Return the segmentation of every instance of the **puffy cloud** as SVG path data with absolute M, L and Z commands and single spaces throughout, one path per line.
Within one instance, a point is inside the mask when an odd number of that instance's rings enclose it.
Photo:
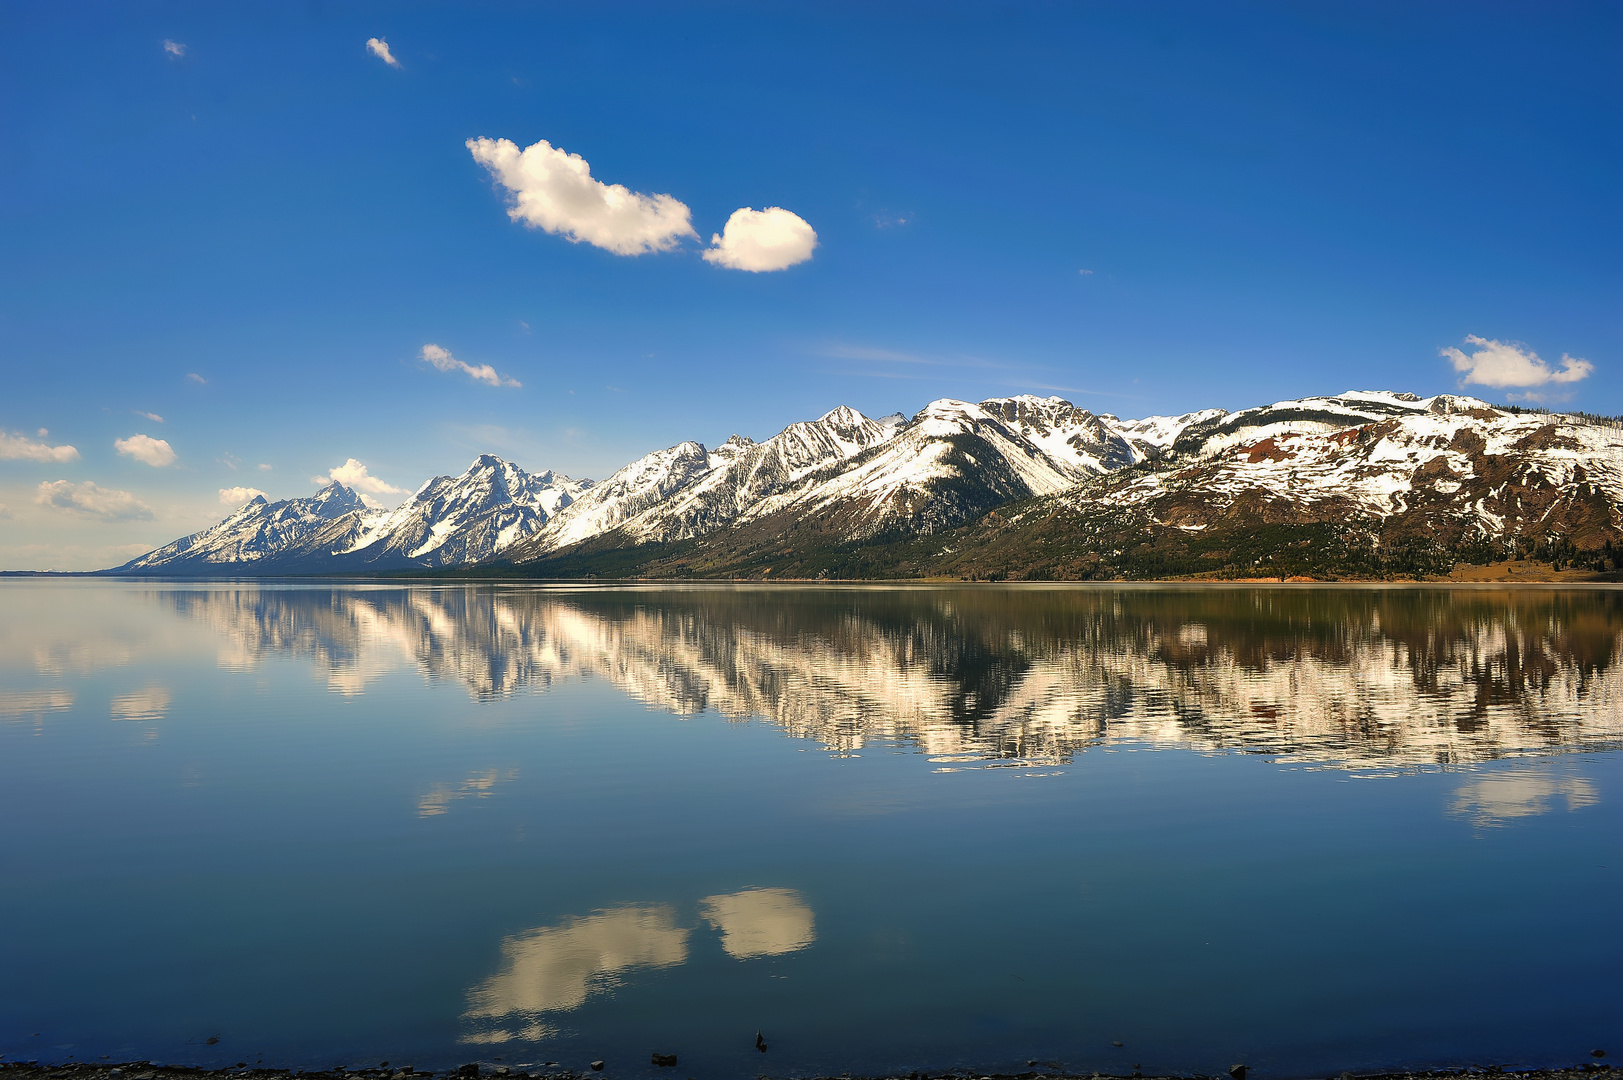
M 312 477 L 310 482 L 324 486 L 336 481 L 359 493 L 367 504 L 373 506 L 381 505 L 376 496 L 406 494 L 405 489 L 394 486 L 379 478 L 370 475 L 368 467 L 356 459 L 350 457 L 344 464 L 331 468 L 325 477 L 320 476 Z
M 140 410 L 131 410 L 133 414 L 150 420 L 156 423 L 165 423 L 164 418 L 160 415 L 151 412 Z
M 720 235 L 712 235 L 712 247 L 703 253 L 704 260 L 729 268 L 757 272 L 782 270 L 810 259 L 817 244 L 817 234 L 806 221 L 790 211 L 772 206 L 759 212 L 747 207 L 733 211 Z
M 492 386 L 517 388 L 522 385 L 519 381 L 510 377 L 499 375 L 490 364 L 474 366 L 457 359 L 447 350 L 433 343 L 423 345 L 420 353 L 421 359 L 443 372 L 463 371 L 476 381 L 487 383 Z
M 219 499 L 222 504 L 235 508 L 240 507 L 257 497 L 266 496 L 265 492 L 257 488 L 246 486 L 235 486 L 219 489 Z
M 168 39 L 164 39 L 162 45 L 164 52 L 171 56 L 178 58 L 183 57 L 187 51 L 187 45 Z
M 1467 345 L 1477 347 L 1475 352 L 1468 353 L 1457 347 L 1440 349 L 1440 355 L 1451 360 L 1455 370 L 1462 375 L 1461 382 L 1501 388 L 1514 387 L 1529 387 L 1577 382 L 1592 374 L 1593 365 L 1586 360 L 1562 354 L 1560 369 L 1553 368 L 1530 349 L 1518 342 L 1502 342 L 1469 334 L 1465 340 Z
M 76 460 L 81 456 L 76 448 L 70 445 L 51 446 L 22 434 L 0 431 L 0 460 L 28 460 L 40 462 L 64 462 Z M 40 429 L 41 439 L 47 434 L 46 429 Z
M 174 463 L 176 455 L 169 443 L 165 440 L 153 438 L 144 434 L 135 434 L 127 438 L 115 440 L 114 445 L 118 454 L 132 458 L 153 467 L 164 467 Z
M 578 154 L 570 154 L 542 139 L 521 151 L 510 139 L 469 138 L 465 144 L 475 159 L 511 194 L 510 219 L 579 242 L 586 242 L 622 256 L 671 250 L 684 237 L 696 238 L 688 206 L 668 194 L 647 195 L 631 191 L 621 184 L 605 184 L 591 177 L 589 164 Z
M 391 67 L 398 69 L 402 66 L 392 54 L 390 48 L 385 40 L 375 37 L 367 39 L 366 48 L 368 52 L 382 60 Z
M 152 510 L 129 492 L 101 488 L 89 480 L 76 484 L 65 480 L 42 483 L 38 486 L 35 503 L 73 512 L 111 522 L 133 520 L 152 520 Z

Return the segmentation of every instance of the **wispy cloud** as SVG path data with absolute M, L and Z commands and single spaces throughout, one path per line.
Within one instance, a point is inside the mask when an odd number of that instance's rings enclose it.
M 196 372 L 186 374 L 186 379 L 193 382 L 198 385 L 206 385 L 208 380 Z
M 271 471 L 274 467 L 269 463 L 260 463 L 255 467 L 261 471 Z
M 383 61 L 389 66 L 399 70 L 403 66 L 393 55 L 388 44 L 384 39 L 373 37 L 367 40 L 366 47 L 367 51 Z
M 522 150 L 509 139 L 475 138 L 464 143 L 472 155 L 510 195 L 509 219 L 576 242 L 585 242 L 619 255 L 635 255 L 672 250 L 682 238 L 699 238 L 692 227 L 690 208 L 669 194 L 638 194 L 619 184 L 606 184 L 592 177 L 589 164 L 580 155 L 567 152 L 542 139 Z
M 39 462 L 65 462 L 79 460 L 80 454 L 73 445 L 52 446 L 20 433 L 0 431 L 0 460 L 27 460 Z M 45 429 L 40 429 L 40 439 L 48 433 Z
M 166 467 L 176 461 L 176 455 L 170 444 L 166 440 L 153 438 L 144 434 L 134 434 L 127 438 L 115 440 L 114 447 L 118 454 L 129 457 L 153 467 Z
M 933 359 L 902 352 L 870 346 L 837 343 L 823 347 L 819 351 L 820 355 L 833 358 L 896 363 L 925 364 L 940 362 Z
M 517 388 L 522 385 L 518 380 L 498 374 L 490 364 L 474 366 L 457 359 L 447 350 L 436 344 L 431 343 L 423 345 L 419 358 L 443 372 L 462 371 L 476 381 L 485 383 L 491 386 Z
M 817 236 L 810 224 L 793 212 L 775 206 L 758 211 L 746 207 L 734 211 L 727 221 L 721 234 L 712 234 L 712 247 L 702 254 L 706 261 L 728 268 L 753 272 L 779 271 L 811 259 L 818 242 Z
M 162 46 L 164 52 L 169 55 L 176 58 L 184 57 L 188 51 L 188 47 L 184 44 L 168 39 L 163 39 Z
M 140 410 L 131 410 L 132 414 L 142 417 L 157 423 L 165 423 L 164 418 L 160 415 L 151 412 Z
M 323 486 L 337 482 L 359 493 L 369 505 L 383 505 L 375 497 L 385 495 L 398 495 L 406 493 L 405 489 L 398 487 L 370 474 L 367 466 L 356 459 L 350 457 L 344 464 L 331 468 L 326 476 L 311 477 L 311 482 Z
M 1043 365 L 1014 363 L 971 356 L 943 356 L 918 354 L 863 344 L 835 343 L 819 346 L 813 350 L 816 354 L 836 359 L 859 361 L 871 366 L 834 373 L 849 376 L 922 381 L 943 377 L 929 372 L 912 373 L 929 368 L 953 369 L 988 373 L 978 378 L 992 386 L 1134 400 L 1141 399 L 1138 395 L 1110 392 L 1040 381 L 1046 373 L 1048 378 L 1063 377 L 1063 372 Z
M 1498 388 L 1536 387 L 1551 384 L 1567 384 L 1582 380 L 1593 372 L 1595 366 L 1586 360 L 1562 354 L 1560 368 L 1554 368 L 1524 344 L 1517 342 L 1504 342 L 1468 334 L 1465 344 L 1477 348 L 1469 354 L 1459 347 L 1447 347 L 1439 350 L 1439 355 L 1450 360 L 1456 372 L 1461 374 L 1461 385 L 1474 384 Z
M 246 486 L 235 486 L 219 489 L 219 499 L 221 504 L 233 507 L 240 507 L 255 498 L 265 496 L 265 492 L 257 488 Z
M 869 369 L 850 372 L 842 372 L 832 373 L 843 375 L 867 378 L 875 378 L 916 381 L 927 381 L 933 379 L 933 376 L 895 371 L 882 371 Z
M 75 483 L 65 480 L 42 482 L 38 487 L 35 502 L 42 505 L 110 522 L 133 520 L 152 520 L 154 515 L 151 509 L 129 492 L 102 488 L 90 481 Z
M 1131 400 L 1143 400 L 1142 395 L 1137 395 L 1103 391 L 1071 386 L 1031 382 L 1016 382 L 1009 384 L 1016 387 L 1026 389 L 1054 391 L 1088 396 L 1103 397 Z
M 942 367 L 999 370 L 1031 370 L 1035 365 L 1011 363 L 964 355 L 948 356 L 916 354 L 867 345 L 846 343 L 833 343 L 814 349 L 817 354 L 832 358 L 882 363 L 925 365 Z

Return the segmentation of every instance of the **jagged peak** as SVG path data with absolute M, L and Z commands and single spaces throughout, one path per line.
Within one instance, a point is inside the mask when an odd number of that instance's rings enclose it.
M 1074 404 L 1068 400 L 1057 396 L 1040 397 L 1032 394 L 1022 394 L 1013 396 L 990 398 L 978 403 L 984 407 L 1008 404 L 1015 404 L 1029 406 L 1047 406 L 1053 408 L 1075 408 Z
M 847 426 L 856 426 L 866 422 L 868 418 L 856 409 L 846 405 L 841 405 L 826 413 L 819 418 L 819 423 Z

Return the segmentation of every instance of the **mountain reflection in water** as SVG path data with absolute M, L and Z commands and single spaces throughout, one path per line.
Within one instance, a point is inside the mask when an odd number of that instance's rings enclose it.
M 942 767 L 1058 763 L 1093 745 L 1122 742 L 1266 753 L 1293 762 L 1348 768 L 1438 766 L 1623 741 L 1622 597 L 1609 591 L 1489 591 L 1398 589 L 897 589 L 873 590 L 752 589 L 564 591 L 478 587 L 165 590 L 155 596 L 215 629 L 225 667 L 247 667 L 276 652 L 306 656 L 337 693 L 356 694 L 389 669 L 410 664 L 431 679 L 455 679 L 480 702 L 545 689 L 556 680 L 604 679 L 649 706 L 686 716 L 712 709 L 730 719 L 766 718 L 789 734 L 849 754 L 873 743 L 911 743 Z

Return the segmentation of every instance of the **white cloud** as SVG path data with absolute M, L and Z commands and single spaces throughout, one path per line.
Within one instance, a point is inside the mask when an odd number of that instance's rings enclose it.
M 1090 276 L 1094 274 L 1094 270 L 1085 268 L 1079 270 L 1079 275 L 1084 276 Z
M 236 486 L 219 489 L 219 499 L 221 504 L 233 507 L 240 507 L 256 497 L 266 496 L 265 492 L 257 488 L 246 486 Z
M 270 463 L 260 463 L 255 467 L 261 471 L 271 471 L 273 467 Z
M 164 39 L 162 43 L 163 50 L 168 54 L 176 58 L 183 57 L 187 51 L 187 45 L 168 39 Z
M 1560 369 L 1553 368 L 1525 345 L 1515 342 L 1502 342 L 1468 334 L 1465 344 L 1478 347 L 1474 353 L 1468 353 L 1457 347 L 1442 348 L 1438 354 L 1451 360 L 1455 371 L 1462 373 L 1461 384 L 1473 383 L 1493 387 L 1528 387 L 1576 382 L 1585 378 L 1593 372 L 1593 365 L 1586 360 L 1562 354 Z
M 492 386 L 517 388 L 522 385 L 519 381 L 510 377 L 499 375 L 490 364 L 474 366 L 457 359 L 447 350 L 436 344 L 430 343 L 423 346 L 420 353 L 420 358 L 441 371 L 449 372 L 461 370 L 477 381 L 486 383 Z
M 151 509 L 129 492 L 101 488 L 89 480 L 76 484 L 65 480 L 43 482 L 38 486 L 35 503 L 74 512 L 106 521 L 150 520 L 154 517 Z
M 209 381 L 199 374 L 194 372 L 187 374 L 186 378 L 190 381 L 194 382 L 199 385 L 205 385 Z
M 135 434 L 127 438 L 115 440 L 114 445 L 118 454 L 132 458 L 153 467 L 164 467 L 174 463 L 176 455 L 169 443 L 165 440 L 153 438 L 144 434 Z
M 808 260 L 818 243 L 815 231 L 804 219 L 785 209 L 771 206 L 759 212 L 747 207 L 733 211 L 720 235 L 712 235 L 712 247 L 703 253 L 704 260 L 729 268 L 754 272 L 778 271 Z
M 76 448 L 70 445 L 51 446 L 22 434 L 0 431 L 0 460 L 28 460 L 40 462 L 64 462 L 76 460 L 81 456 Z M 39 433 L 42 439 L 48 432 L 42 428 Z
M 132 414 L 148 419 L 156 423 L 165 423 L 164 418 L 160 415 L 150 412 L 139 410 L 131 410 Z
M 325 477 L 320 476 L 312 477 L 310 482 L 324 486 L 336 481 L 357 492 L 370 507 L 382 504 L 375 496 L 406 494 L 405 489 L 394 486 L 379 478 L 370 475 L 368 467 L 356 459 L 350 457 L 344 464 L 331 468 Z
M 8 506 L 0 502 L 0 520 L 7 520 L 13 518 L 13 515 Z
M 391 67 L 398 69 L 402 66 L 392 54 L 389 46 L 385 40 L 375 37 L 367 39 L 366 48 L 368 52 L 382 60 Z
M 566 238 L 574 242 L 586 242 L 622 256 L 671 250 L 683 236 L 696 238 L 689 207 L 668 194 L 644 195 L 617 184 L 607 185 L 591 177 L 589 164 L 578 154 L 570 154 L 542 139 L 521 151 L 510 139 L 469 138 L 465 144 L 476 161 L 485 166 L 511 196 L 510 219 Z

